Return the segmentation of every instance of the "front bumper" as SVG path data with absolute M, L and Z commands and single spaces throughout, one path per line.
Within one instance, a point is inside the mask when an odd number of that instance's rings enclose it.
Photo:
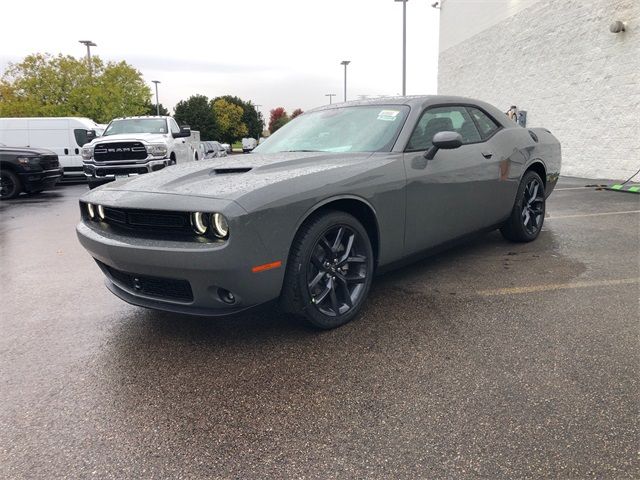
M 31 171 L 21 172 L 19 175 L 22 183 L 26 191 L 30 192 L 33 191 L 41 190 L 53 187 L 59 181 L 63 174 L 63 168 L 58 168 L 41 171 Z
M 118 297 L 131 304 L 154 309 L 197 315 L 216 316 L 230 315 L 269 301 L 279 296 L 284 274 L 284 261 L 281 268 L 254 273 L 252 267 L 272 261 L 258 236 L 250 233 L 251 227 L 239 228 L 238 222 L 230 222 L 232 234 L 228 241 L 201 243 L 190 241 L 154 240 L 131 237 L 98 222 L 82 221 L 77 226 L 77 234 L 81 244 L 94 258 L 105 275 L 107 288 Z M 190 297 L 176 298 L 174 286 L 183 284 L 188 283 Z M 233 294 L 233 303 L 224 300 L 225 291 Z M 152 288 L 145 288 L 150 282 Z
M 83 166 L 84 175 L 92 179 L 111 181 L 120 176 L 134 176 L 160 170 L 168 166 L 171 160 L 168 157 L 163 159 L 149 160 L 142 163 L 135 162 L 107 163 L 102 164 L 91 161 L 84 161 Z

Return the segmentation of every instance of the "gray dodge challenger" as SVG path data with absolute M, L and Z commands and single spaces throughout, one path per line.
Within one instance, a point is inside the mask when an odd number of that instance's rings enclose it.
M 105 275 L 107 288 L 120 298 L 134 305 L 175 312 L 212 316 L 232 314 L 277 298 L 285 310 L 303 317 L 314 326 L 327 329 L 343 325 L 360 313 L 375 274 L 427 254 L 475 233 L 499 228 L 506 239 L 518 242 L 532 241 L 540 234 L 545 214 L 545 201 L 557 183 L 561 162 L 560 143 L 546 128 L 521 128 L 494 106 L 463 97 L 423 96 L 378 99 L 330 105 L 309 111 L 282 127 L 250 154 L 233 156 L 211 163 L 196 162 L 168 167 L 160 171 L 117 181 L 87 193 L 80 200 L 81 220 L 77 227 L 78 237 Z

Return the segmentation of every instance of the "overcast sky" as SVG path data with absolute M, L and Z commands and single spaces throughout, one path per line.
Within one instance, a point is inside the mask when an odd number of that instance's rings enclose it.
M 125 60 L 140 70 L 146 81 L 160 80 L 160 102 L 172 108 L 180 100 L 197 93 L 211 97 L 227 94 L 236 95 L 260 105 L 263 115 L 276 106 L 284 106 L 289 112 L 298 107 L 305 110 L 328 102 L 325 93 L 337 93 L 334 101 L 343 97 L 343 70 L 340 60 L 351 60 L 348 70 L 348 99 L 356 99 L 360 95 L 396 95 L 401 93 L 402 34 L 402 3 L 389 0 L 237 0 L 182 1 L 112 0 L 107 2 L 22 0 L 2 3 L 3 20 L 0 32 L 0 73 L 4 72 L 8 62 L 20 61 L 28 53 L 45 52 L 83 56 L 86 48 L 77 41 L 88 38 L 98 44 L 91 52 L 107 60 Z M 407 4 L 407 94 L 436 94 L 439 10 L 430 7 L 432 0 L 410 0 Z

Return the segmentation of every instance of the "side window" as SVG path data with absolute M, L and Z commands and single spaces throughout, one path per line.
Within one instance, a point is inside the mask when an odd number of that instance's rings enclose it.
M 74 129 L 74 134 L 77 145 L 81 147 L 85 145 L 89 141 L 88 136 L 88 131 L 85 129 Z
M 429 149 L 432 145 L 432 140 L 435 134 L 442 131 L 452 131 L 460 133 L 464 144 L 472 143 L 481 141 L 480 135 L 473 121 L 465 107 L 461 106 L 445 106 L 427 109 L 423 114 L 414 130 L 406 148 L 407 151 L 417 151 Z
M 171 119 L 169 120 L 171 133 L 178 133 L 180 132 L 180 128 L 179 127 L 174 119 Z
M 480 133 L 483 140 L 488 138 L 494 134 L 500 127 L 493 119 L 480 110 L 475 108 L 470 107 L 469 110 L 478 127 Z

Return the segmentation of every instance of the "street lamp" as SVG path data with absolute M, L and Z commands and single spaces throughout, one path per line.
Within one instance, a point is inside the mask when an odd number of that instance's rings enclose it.
M 159 82 L 160 84 L 161 82 L 157 80 L 151 80 L 153 81 L 151 82 L 155 84 L 156 96 L 156 112 L 157 116 L 160 116 L 159 105 L 158 86 Z
M 79 43 L 83 44 L 86 46 L 87 50 L 87 61 L 89 68 L 89 69 L 90 74 L 92 70 L 91 59 L 91 53 L 90 48 L 93 46 L 97 46 L 97 44 L 90 40 L 80 40 Z
M 341 62 L 341 65 L 344 65 L 344 102 L 348 101 L 347 100 L 347 66 L 351 63 L 349 60 L 345 60 Z
M 332 97 L 336 96 L 336 94 L 330 93 L 329 94 L 325 94 L 325 96 L 329 97 L 330 103 L 331 105 L 332 103 Z
M 402 76 L 402 96 L 406 96 L 406 4 L 407 0 L 394 0 L 397 2 L 403 2 L 403 55 Z

